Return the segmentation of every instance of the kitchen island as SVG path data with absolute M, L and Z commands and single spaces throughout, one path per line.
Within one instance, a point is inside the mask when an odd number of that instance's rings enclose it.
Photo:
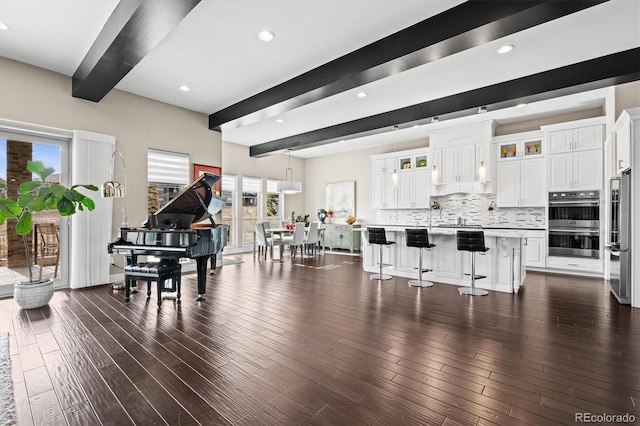
M 526 252 L 526 232 L 506 229 L 484 229 L 485 237 L 485 244 L 490 250 L 484 254 L 476 253 L 476 275 L 486 275 L 485 279 L 476 280 L 476 287 L 488 290 L 516 293 L 523 284 L 526 274 L 525 264 Z M 470 275 L 471 264 L 469 252 L 461 252 L 457 250 L 456 232 L 459 228 L 477 230 L 482 228 L 432 227 L 429 231 L 430 243 L 437 245 L 429 251 L 423 250 L 423 268 L 434 270 L 423 274 L 423 280 L 465 286 L 470 286 Z M 370 227 L 384 227 L 387 234 L 387 240 L 397 242 L 383 248 L 383 263 L 392 265 L 384 268 L 383 273 L 416 280 L 417 274 L 419 250 L 415 248 L 406 246 L 405 229 L 416 226 L 388 225 L 366 225 Z M 379 247 L 368 243 L 366 228 L 362 228 L 364 243 L 362 247 L 363 269 L 368 272 L 376 273 L 379 269 Z

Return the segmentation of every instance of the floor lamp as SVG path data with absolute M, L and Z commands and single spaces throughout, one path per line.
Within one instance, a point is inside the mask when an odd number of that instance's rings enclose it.
M 102 196 L 104 198 L 122 198 L 122 223 L 121 227 L 124 228 L 128 227 L 127 219 L 126 198 L 127 177 L 124 159 L 121 153 L 117 150 L 112 154 L 111 163 L 111 180 L 104 183 L 101 188 Z M 124 185 L 115 180 L 115 162 L 116 154 L 119 156 L 122 162 L 122 166 L 124 175 Z M 113 289 L 122 289 L 125 287 L 124 283 L 114 283 L 112 286 Z M 113 243 L 120 243 L 122 237 L 120 232 L 117 240 Z

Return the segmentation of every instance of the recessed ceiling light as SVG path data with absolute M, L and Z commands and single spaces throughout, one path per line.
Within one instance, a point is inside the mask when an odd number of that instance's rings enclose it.
M 284 120 L 282 119 L 276 119 L 275 121 L 278 123 L 284 123 Z
M 0 30 L 9 30 L 10 28 L 9 26 L 2 22 L 0 22 Z
M 477 111 L 478 114 L 486 113 L 487 111 L 487 107 L 485 106 L 481 106 L 483 107 L 479 107 Z
M 190 88 L 186 85 L 181 85 L 180 87 L 179 85 L 179 90 L 184 91 L 182 92 L 186 92 L 190 91 Z
M 421 126 L 419 124 L 415 124 L 413 127 L 413 128 L 417 128 Z
M 521 103 L 516 105 L 517 108 L 521 108 L 526 106 L 526 103 Z
M 346 141 L 344 140 L 340 140 L 339 143 L 343 143 Z
M 367 96 L 367 93 L 365 92 L 358 92 L 356 96 L 360 98 L 363 98 Z
M 431 123 L 438 123 L 439 121 L 439 117 L 435 116 L 431 118 Z
M 273 32 L 266 30 L 265 30 L 258 33 L 258 37 L 261 41 L 268 42 L 272 41 L 275 37 L 275 35 Z
M 507 53 L 514 49 L 514 45 L 508 44 L 509 45 L 504 45 L 498 49 L 498 53 L 505 54 L 503 53 Z

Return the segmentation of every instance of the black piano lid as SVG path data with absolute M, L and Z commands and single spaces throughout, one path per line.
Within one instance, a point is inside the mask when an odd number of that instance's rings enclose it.
M 223 199 L 212 194 L 212 188 L 222 177 L 213 173 L 205 172 L 194 181 L 154 214 L 155 216 L 164 215 L 193 215 L 192 223 L 196 223 L 208 218 L 220 212 L 227 202 Z

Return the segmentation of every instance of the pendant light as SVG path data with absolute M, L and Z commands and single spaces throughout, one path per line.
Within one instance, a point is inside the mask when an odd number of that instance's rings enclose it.
M 394 157 L 394 167 L 392 177 L 392 185 L 394 189 L 398 187 L 398 174 L 396 166 L 396 164 L 398 161 L 398 159 Z M 394 154 L 396 154 L 397 148 L 397 143 L 394 143 Z M 398 130 L 399 126 L 394 126 L 392 130 L 394 130 L 392 131 Z
M 302 189 L 302 183 L 298 181 L 293 181 L 293 172 L 291 166 L 291 153 L 292 149 L 288 149 L 288 167 L 285 173 L 285 181 L 278 181 L 276 187 L 278 192 L 285 194 L 291 194 L 300 193 Z

